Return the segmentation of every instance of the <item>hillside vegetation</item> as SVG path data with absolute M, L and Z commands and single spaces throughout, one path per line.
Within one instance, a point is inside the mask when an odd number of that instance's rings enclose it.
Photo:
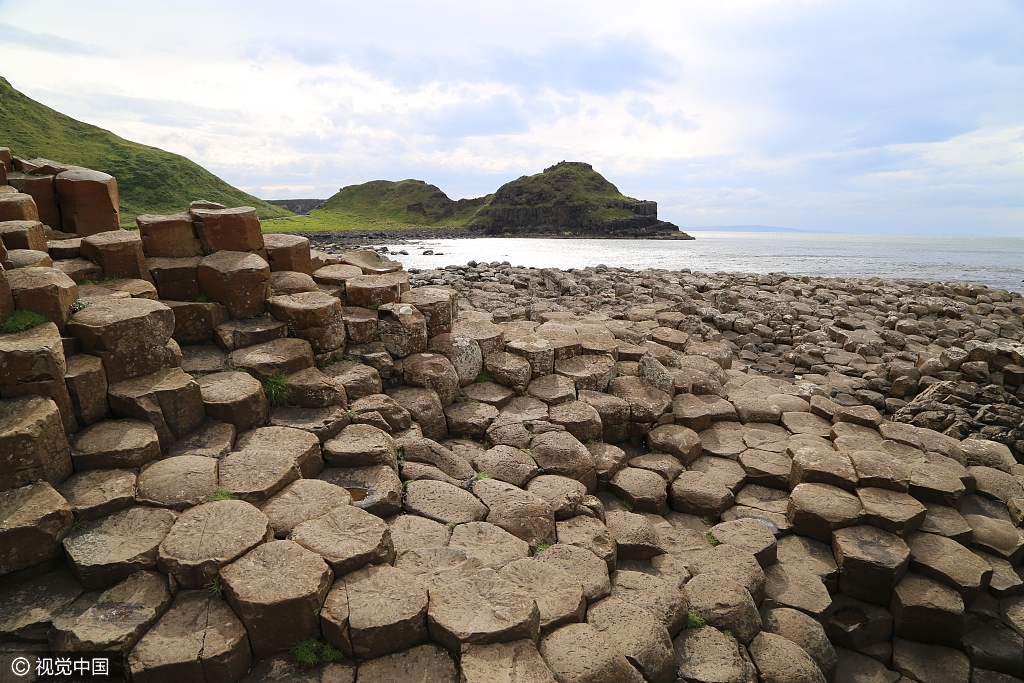
M 495 193 L 479 198 L 454 201 L 438 188 L 419 180 L 390 181 L 378 180 L 343 188 L 308 215 L 266 222 L 265 228 L 271 231 L 383 230 L 438 227 L 455 227 L 492 234 L 538 233 L 566 235 L 602 234 L 672 232 L 676 227 L 656 220 L 657 204 L 627 197 L 587 163 L 564 161 L 534 175 L 521 177 L 503 185 Z
M 474 199 L 453 200 L 437 187 L 420 180 L 407 179 L 402 181 L 377 180 L 345 187 L 307 215 L 292 217 L 268 223 L 265 228 L 275 231 L 359 230 L 383 230 L 431 227 L 464 227 L 476 214 L 478 208 L 486 203 L 490 196 Z
M 75 120 L 31 99 L 14 89 L 6 79 L 0 77 L 0 146 L 10 147 L 13 154 L 27 159 L 42 157 L 68 164 L 78 165 L 108 173 L 117 179 L 120 198 L 122 226 L 135 227 L 134 216 L 145 213 L 166 214 L 185 210 L 191 201 L 202 198 L 232 206 L 248 205 L 256 207 L 262 219 L 290 216 L 289 210 L 269 204 L 232 186 L 183 156 L 123 139 L 104 129 Z

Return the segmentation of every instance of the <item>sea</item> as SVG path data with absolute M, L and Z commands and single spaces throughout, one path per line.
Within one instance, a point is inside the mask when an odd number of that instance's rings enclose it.
M 515 266 L 569 269 L 600 265 L 640 270 L 651 268 L 708 272 L 784 273 L 813 276 L 899 279 L 947 282 L 954 279 L 1011 291 L 1024 292 L 1024 238 L 870 235 L 823 233 L 687 231 L 696 240 L 630 240 L 507 238 L 429 239 L 387 245 L 393 258 L 401 261 L 406 269 L 429 269 L 475 262 L 507 262 Z M 407 255 L 394 253 L 405 249 Z

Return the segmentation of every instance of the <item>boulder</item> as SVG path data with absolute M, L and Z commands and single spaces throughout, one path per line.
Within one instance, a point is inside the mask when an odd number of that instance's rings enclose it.
M 757 672 L 743 647 L 737 641 L 712 626 L 704 626 L 685 630 L 674 640 L 677 670 L 681 680 L 703 683 L 756 683 L 758 679 Z

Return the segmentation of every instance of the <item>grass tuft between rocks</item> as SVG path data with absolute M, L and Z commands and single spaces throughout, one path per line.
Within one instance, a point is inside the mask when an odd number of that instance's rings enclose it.
M 486 369 L 482 369 L 478 374 L 475 380 L 475 382 L 481 383 L 486 382 L 494 382 L 494 378 L 492 374 Z
M 634 512 L 634 508 L 633 504 L 626 500 L 621 500 L 619 501 L 623 508 L 630 512 Z
M 493 479 L 492 475 L 488 474 L 484 472 L 479 472 L 475 475 L 478 480 L 487 479 Z
M 287 375 L 283 372 L 277 372 L 261 382 L 266 396 L 271 407 L 281 407 L 287 404 L 290 392 L 290 390 L 287 385 Z
M 226 500 L 232 500 L 236 498 L 230 490 L 223 486 L 218 486 L 215 491 L 204 498 L 204 502 L 208 502 Z
M 332 645 L 313 638 L 308 638 L 293 645 L 290 650 L 291 657 L 302 666 L 313 666 L 325 662 L 343 661 L 346 657 L 343 652 Z
M 705 537 L 709 543 L 713 546 L 719 546 L 720 542 L 714 535 L 709 532 L 705 534 Z
M 686 624 L 686 628 L 699 628 L 706 625 L 706 619 L 700 615 L 690 610 L 687 615 Z
M 550 547 L 552 545 L 549 543 L 541 543 L 533 548 L 534 554 L 542 552 Z
M 223 595 L 225 587 L 222 578 L 218 575 L 213 576 L 213 579 L 204 586 L 208 592 L 215 596 L 220 597 Z
M 45 323 L 49 321 L 46 317 L 33 311 L 23 310 L 17 310 L 10 315 L 6 317 L 0 325 L 0 334 L 11 334 L 23 332 Z
M 90 302 L 84 301 L 81 299 L 77 299 L 71 306 L 70 310 L 72 314 L 78 313 L 85 308 L 90 305 Z

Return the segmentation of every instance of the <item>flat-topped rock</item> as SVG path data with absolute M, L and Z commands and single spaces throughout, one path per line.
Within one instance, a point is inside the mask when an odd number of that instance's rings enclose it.
M 0 631 L 0 636 L 8 640 L 36 642 L 45 642 L 53 619 L 71 605 L 84 589 L 65 567 L 36 576 L 16 585 L 0 590 Z
M 277 538 L 285 538 L 295 527 L 304 522 L 316 519 L 335 508 L 352 504 L 352 497 L 346 489 L 331 483 L 316 479 L 299 479 L 292 482 L 262 505 L 261 509 L 268 518 Z
M 145 683 L 169 679 L 182 680 L 216 680 L 219 676 L 229 680 L 237 680 L 247 672 L 253 662 L 246 629 L 225 601 L 218 599 L 207 591 L 180 591 L 162 617 L 139 641 L 129 654 L 127 664 L 131 671 L 133 680 Z
M 61 552 L 61 541 L 71 530 L 73 519 L 70 505 L 46 482 L 40 482 L 0 492 L 0 576 L 22 569 L 59 556 Z
M 275 540 L 257 547 L 221 570 L 227 600 L 247 630 L 254 657 L 261 658 L 289 648 L 296 642 L 320 634 L 319 612 L 330 588 L 333 577 L 332 571 L 320 556 L 289 540 Z
M 264 343 L 285 337 L 287 325 L 269 316 L 228 320 L 215 326 L 213 339 L 217 345 L 228 352 L 245 347 Z
M 160 570 L 173 576 L 182 588 L 202 588 L 216 576 L 220 569 L 258 545 L 274 538 L 267 517 L 254 506 L 241 500 L 221 500 L 201 504 L 182 512 L 159 547 L 157 563 Z
M 61 210 L 62 229 L 66 232 L 77 233 L 80 238 L 102 232 L 119 230 L 119 196 L 116 178 L 108 174 L 84 168 L 74 168 L 58 173 L 55 179 L 55 189 Z
M 348 574 L 333 590 L 343 590 L 347 596 L 349 616 L 349 632 L 354 656 L 361 659 L 370 659 L 418 645 L 429 640 L 427 625 L 428 593 L 426 585 L 416 577 L 398 568 L 387 565 L 372 565 Z
M 431 638 L 452 652 L 459 652 L 464 644 L 483 644 L 497 642 L 509 642 L 522 639 L 536 640 L 538 636 L 540 613 L 534 600 L 520 592 L 515 585 L 501 578 L 498 574 L 486 568 L 460 577 L 445 585 L 438 586 L 431 592 L 428 613 L 428 626 Z
M 317 478 L 330 482 L 347 489 L 353 497 L 353 505 L 381 518 L 391 517 L 401 511 L 402 495 L 402 483 L 394 468 L 384 465 L 373 465 L 364 467 L 344 468 L 327 467 Z
M 116 416 L 148 421 L 155 427 L 162 447 L 169 447 L 171 443 L 190 434 L 201 426 L 206 418 L 200 385 L 189 375 L 176 367 L 158 370 L 148 375 L 111 384 L 108 389 L 108 398 L 112 413 Z
M 138 479 L 138 500 L 144 504 L 181 510 L 197 505 L 207 497 L 215 492 L 218 484 L 218 462 L 215 458 L 198 455 L 183 455 L 153 462 L 141 470 Z
M 166 577 L 155 571 L 139 571 L 97 596 L 92 604 L 79 613 L 73 607 L 68 610 L 71 614 L 64 615 L 54 623 L 49 634 L 49 645 L 52 650 L 83 652 L 110 652 L 125 655 L 133 648 L 140 638 L 167 610 L 171 603 L 171 595 Z M 117 615 L 116 620 L 110 615 Z
M 100 468 L 112 468 L 139 467 L 159 457 L 161 452 L 158 433 L 151 423 L 133 419 L 106 420 L 86 428 L 79 433 L 74 440 L 71 456 L 77 470 Z
M 67 501 L 77 519 L 88 521 L 96 520 L 135 504 L 137 475 L 133 469 L 95 469 L 74 474 L 60 486 L 60 493 Z
M 693 612 L 705 618 L 708 624 L 721 629 L 729 629 L 741 643 L 749 644 L 760 630 L 760 618 L 751 595 L 743 586 L 731 579 L 713 574 L 702 574 L 691 579 L 684 588 L 684 594 L 688 601 Z
M 206 253 L 229 251 L 243 252 L 258 251 L 264 248 L 265 244 L 256 210 L 251 207 L 219 208 L 190 207 L 190 212 L 198 236 Z
M 59 408 L 52 399 L 38 396 L 26 396 L 0 400 L 0 451 L 4 456 L 0 461 L 0 491 L 26 485 L 34 481 L 46 481 L 57 486 L 72 474 L 72 463 Z
M 758 680 L 757 671 L 744 649 L 737 641 L 712 626 L 704 626 L 685 630 L 673 642 L 676 658 L 677 672 L 682 680 L 698 681 L 702 683 L 754 683 Z
M 383 520 L 355 506 L 340 506 L 318 518 L 301 523 L 292 529 L 289 539 L 318 554 L 331 566 L 337 576 L 341 576 L 369 564 L 393 563 L 395 555 L 388 526 Z
M 424 644 L 411 649 L 383 656 L 363 663 L 359 668 L 359 683 L 388 683 L 392 681 L 401 681 L 409 683 L 457 683 L 459 677 L 458 668 L 452 656 L 443 649 L 433 644 Z
M 145 280 L 152 285 L 153 281 L 144 255 L 142 241 L 138 233 L 119 229 L 106 231 L 83 237 L 81 245 L 82 256 L 98 264 L 106 276 L 112 276 Z
M 559 682 L 569 683 L 639 683 L 645 679 L 617 648 L 610 646 L 609 642 L 591 623 L 565 625 L 546 636 L 540 641 L 539 650 L 546 663 Z
M 155 569 L 158 548 L 177 518 L 176 514 L 170 510 L 141 506 L 133 506 L 92 523 L 83 529 L 72 533 L 64 539 L 63 543 L 72 572 L 85 588 L 91 590 L 102 589 L 126 578 L 138 570 Z
M 206 414 L 210 417 L 232 426 L 239 432 L 243 432 L 266 423 L 269 408 L 269 404 L 261 384 L 257 379 L 247 373 L 238 371 L 229 371 L 211 374 L 200 378 L 198 382 Z
M 143 298 L 97 300 L 74 315 L 68 322 L 68 332 L 79 339 L 84 352 L 97 356 L 102 360 L 108 382 L 113 383 L 150 374 L 162 368 L 178 365 L 175 353 L 166 346 L 174 330 L 174 314 L 165 304 Z
M 278 373 L 289 375 L 314 366 L 313 352 L 309 343 L 305 340 L 293 338 L 283 338 L 235 350 L 227 355 L 226 363 L 231 367 L 242 368 L 251 372 L 260 380 L 265 380 Z
M 515 560 L 529 556 L 530 550 L 528 543 L 516 537 L 496 525 L 486 522 L 470 522 L 456 526 L 449 541 L 449 548 L 465 552 L 468 557 L 478 559 L 484 566 L 497 569 Z

